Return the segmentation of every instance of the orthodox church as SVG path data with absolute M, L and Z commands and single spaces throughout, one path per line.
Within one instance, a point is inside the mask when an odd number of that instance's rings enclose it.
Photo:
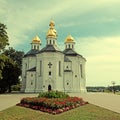
M 22 86 L 21 91 L 24 92 L 44 92 L 52 90 L 56 90 L 66 92 L 86 92 L 86 86 L 85 67 L 86 59 L 75 51 L 75 42 L 74 38 L 70 35 L 67 36 L 64 42 L 65 44 L 65 48 L 62 52 L 58 47 L 57 42 L 57 36 L 58 38 L 57 32 L 54 27 L 55 27 L 55 25 L 54 21 L 50 21 L 49 28 L 46 35 L 46 46 L 43 48 L 41 48 L 41 44 L 42 42 L 38 36 L 37 36 L 32 40 L 31 45 L 31 50 L 24 55 L 22 63 Z

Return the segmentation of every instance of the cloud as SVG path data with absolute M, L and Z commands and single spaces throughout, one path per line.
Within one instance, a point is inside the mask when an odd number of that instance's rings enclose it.
M 61 3 L 56 3 L 56 6 L 53 7 L 53 4 L 47 4 L 47 5 L 43 3 L 37 2 L 33 4 L 33 2 L 30 3 L 29 1 L 25 2 L 16 2 L 13 4 L 7 1 L 7 0 L 4 2 L 2 2 L 0 12 L 0 16 L 1 14 L 3 15 L 4 13 L 4 17 L 2 18 L 4 22 L 7 26 L 8 27 L 8 31 L 10 42 L 10 44 L 15 46 L 23 42 L 24 41 L 25 43 L 27 39 L 25 39 L 25 38 L 29 37 L 25 34 L 29 31 L 35 30 L 36 27 L 37 29 L 39 25 L 41 29 L 39 30 L 42 30 L 44 24 L 48 19 L 50 20 L 52 16 L 53 16 L 60 13 L 59 12 L 63 11 L 67 9 L 66 7 L 61 8 L 57 6 L 61 6 L 65 4 Z M 43 8 L 42 4 L 45 5 Z M 37 4 L 41 5 L 39 7 Z M 1 9 L 3 8 L 4 6 L 4 9 Z M 40 8 L 42 7 L 43 9 Z M 37 6 L 36 8 L 36 4 Z
M 34 31 L 36 28 L 40 30 L 43 30 L 46 25 L 46 24 L 52 17 L 61 22 L 62 25 L 59 26 L 65 27 L 79 25 L 84 24 L 84 22 L 79 21 L 79 17 L 78 19 L 75 19 L 79 16 L 85 15 L 87 13 L 91 13 L 99 9 L 101 10 L 101 7 L 107 6 L 109 1 L 109 6 L 117 3 L 118 4 L 119 2 L 111 0 L 112 1 L 105 0 L 97 1 L 93 0 L 89 1 L 85 0 L 85 1 L 74 0 L 68 1 L 70 0 L 62 1 L 58 1 L 52 0 L 51 2 L 47 2 L 42 0 L 38 0 L 34 1 L 35 0 L 28 1 L 30 0 L 22 1 L 24 0 L 19 1 L 13 0 L 12 1 L 6 0 L 0 0 L 0 12 L 1 20 L 6 24 L 8 28 L 8 32 L 11 46 L 15 46 L 23 43 L 23 41 L 26 42 L 29 38 L 29 34 L 28 32 Z M 86 23 L 88 22 L 85 19 Z M 67 25 L 66 23 L 67 21 Z
M 106 86 L 112 82 L 110 81 L 116 81 L 116 84 L 120 84 L 119 76 L 120 66 L 120 53 L 119 55 L 120 47 L 120 36 L 111 36 L 107 37 L 88 37 L 78 38 L 76 41 L 76 49 L 81 55 L 81 53 L 86 56 L 87 62 L 86 69 L 87 73 L 87 77 L 90 79 L 87 79 L 87 84 L 90 85 L 96 85 L 96 82 L 98 85 L 102 85 Z
M 120 9 L 120 0 L 89 0 L 91 1 L 85 0 L 63 0 L 59 1 L 53 0 L 49 1 L 39 0 L 19 0 L 21 1 L 13 0 L 0 0 L 0 18 L 1 22 L 7 25 L 7 29 L 11 46 L 18 48 L 25 49 L 28 44 L 34 36 L 33 35 L 37 33 L 44 33 L 47 31 L 49 22 L 51 18 L 57 22 L 56 29 L 58 26 L 59 32 L 63 34 L 60 36 L 60 47 L 64 50 L 64 39 L 68 33 L 73 33 L 72 35 L 76 40 L 76 50 L 81 54 L 87 59 L 86 69 L 88 78 L 87 83 L 89 85 L 95 84 L 106 85 L 111 81 L 116 80 L 119 84 L 119 79 L 120 61 L 120 57 L 119 53 L 120 49 L 120 36 L 115 36 L 120 34 L 120 17 L 119 13 Z M 85 37 L 78 38 L 79 35 L 83 36 Z M 45 40 L 42 39 L 43 43 Z

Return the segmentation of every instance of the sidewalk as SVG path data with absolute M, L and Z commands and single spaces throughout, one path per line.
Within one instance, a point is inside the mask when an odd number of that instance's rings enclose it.
M 20 100 L 24 97 L 34 97 L 39 95 L 37 94 L 23 94 L 17 93 L 19 94 L 1 94 L 0 97 L 0 111 L 1 111 L 15 105 L 20 102 Z
M 73 94 L 73 93 L 69 95 L 74 96 L 82 97 L 83 99 L 84 100 L 89 102 L 90 103 L 104 108 L 115 112 L 120 113 L 120 95 L 118 95 L 110 93 L 91 93 L 81 94 L 77 93 Z
M 82 99 L 86 101 L 87 101 L 92 104 L 108 109 L 118 113 L 120 113 L 120 95 L 118 95 L 107 93 L 88 93 L 84 94 L 76 93 L 70 93 L 71 96 L 76 96 L 84 98 Z M 0 95 L 0 111 L 1 111 L 12 106 L 17 105 L 15 104 L 20 102 L 20 98 L 21 99 L 24 97 L 34 97 L 39 95 L 37 94 L 3 94 L 5 95 Z

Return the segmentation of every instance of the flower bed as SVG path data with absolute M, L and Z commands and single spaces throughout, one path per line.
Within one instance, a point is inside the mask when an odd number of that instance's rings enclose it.
M 58 98 L 49 98 L 39 97 L 41 98 L 37 97 L 26 97 L 28 98 L 23 98 L 20 102 L 20 103 L 16 105 L 21 106 L 34 109 L 37 110 L 44 111 L 42 112 L 47 112 L 52 114 L 56 114 L 64 112 L 77 107 L 87 104 L 88 102 L 83 101 L 83 99 L 82 98 L 74 97 Z

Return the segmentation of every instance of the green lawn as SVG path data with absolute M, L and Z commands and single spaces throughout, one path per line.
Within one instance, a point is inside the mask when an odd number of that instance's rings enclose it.
M 14 106 L 5 110 L 0 112 L 0 120 L 120 120 L 120 114 L 118 114 L 114 112 L 98 107 L 90 104 L 87 104 L 87 105 L 79 107 L 63 113 L 56 115 L 54 115 L 38 111 L 27 108 L 16 106 Z

